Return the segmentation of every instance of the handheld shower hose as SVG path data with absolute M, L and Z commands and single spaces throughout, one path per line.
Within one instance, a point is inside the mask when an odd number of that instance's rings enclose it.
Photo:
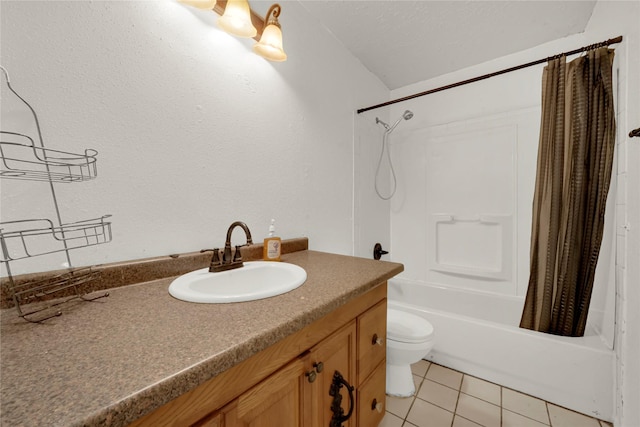
M 397 180 L 393 164 L 391 158 L 388 143 L 388 136 L 402 120 L 409 120 L 414 116 L 413 112 L 406 110 L 400 118 L 391 126 L 376 117 L 376 124 L 382 124 L 385 129 L 383 136 L 382 147 L 381 153 L 378 162 L 374 179 L 374 187 L 377 195 L 384 200 L 390 200 L 395 194 L 397 187 Z M 389 162 L 392 180 L 392 189 L 389 196 L 383 196 L 378 187 L 378 177 L 380 173 L 380 170 L 385 151 Z

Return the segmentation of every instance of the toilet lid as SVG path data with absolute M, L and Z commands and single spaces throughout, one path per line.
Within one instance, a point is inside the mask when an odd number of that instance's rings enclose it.
M 387 335 L 389 339 L 396 341 L 410 343 L 429 341 L 433 334 L 433 327 L 426 319 L 400 310 L 388 309 L 387 316 Z

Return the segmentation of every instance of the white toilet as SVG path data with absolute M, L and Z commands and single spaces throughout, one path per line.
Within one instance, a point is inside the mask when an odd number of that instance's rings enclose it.
M 391 396 L 408 397 L 415 394 L 415 387 L 410 365 L 424 358 L 431 350 L 433 346 L 433 326 L 425 319 L 416 315 L 391 308 L 387 309 L 387 343 L 386 366 L 386 394 Z

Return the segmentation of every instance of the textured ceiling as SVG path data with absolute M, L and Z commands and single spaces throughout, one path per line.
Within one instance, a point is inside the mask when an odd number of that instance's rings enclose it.
M 431 1 L 387 0 L 383 1 L 361 0 L 299 0 L 301 4 L 331 32 L 374 74 L 391 90 L 523 50 L 570 35 L 583 32 L 595 5 L 595 1 L 561 0 L 534 1 L 522 0 L 500 1 Z

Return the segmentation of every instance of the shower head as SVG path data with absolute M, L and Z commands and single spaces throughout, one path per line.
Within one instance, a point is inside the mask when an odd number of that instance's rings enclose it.
M 385 126 L 387 132 L 390 133 L 394 130 L 397 125 L 404 119 L 405 120 L 409 120 L 414 116 L 413 112 L 406 110 L 402 115 L 391 127 L 387 126 Z
M 388 124 L 376 117 L 376 124 L 382 124 L 384 127 L 387 133 L 391 133 L 395 128 L 403 119 L 406 120 L 410 120 L 414 115 L 414 113 L 409 110 L 406 110 L 398 120 L 391 126 L 388 125 Z

